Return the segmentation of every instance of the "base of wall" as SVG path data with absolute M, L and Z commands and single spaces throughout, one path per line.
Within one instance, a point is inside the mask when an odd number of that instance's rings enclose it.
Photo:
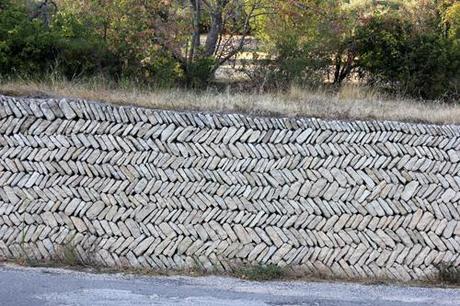
M 58 245 L 49 244 L 46 248 L 40 241 L 39 243 L 18 244 L 12 245 L 8 248 L 0 243 L 0 260 L 17 261 L 32 265 L 52 263 L 62 264 L 70 266 L 84 266 L 96 268 L 105 268 L 123 271 L 130 270 L 147 272 L 172 273 L 218 273 L 235 275 L 243 267 L 264 265 L 259 262 L 249 262 L 243 258 L 223 258 L 214 254 L 190 256 L 184 255 L 175 255 L 168 257 L 163 255 L 137 256 L 132 252 L 124 252 L 118 255 L 106 250 L 88 250 L 86 246 L 68 244 Z M 330 265 L 320 260 L 315 260 L 299 263 L 287 263 L 279 260 L 276 264 L 290 275 L 297 277 L 303 277 L 319 279 L 328 279 L 354 281 L 383 281 L 414 282 L 437 282 L 439 278 L 439 265 L 419 268 L 410 268 L 403 265 L 395 264 L 390 267 L 381 267 L 375 264 L 371 263 L 362 267 L 349 265 L 344 261 Z

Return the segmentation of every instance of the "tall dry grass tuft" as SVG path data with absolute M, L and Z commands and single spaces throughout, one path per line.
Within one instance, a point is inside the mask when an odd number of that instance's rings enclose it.
M 156 109 L 206 111 L 219 112 L 240 112 L 259 115 L 300 116 L 315 117 L 334 119 L 370 119 L 389 120 L 443 124 L 460 124 L 460 103 L 447 104 L 439 102 L 418 101 L 401 98 L 389 97 L 371 89 L 354 85 L 345 86 L 337 92 L 328 92 L 324 90 L 309 90 L 293 87 L 288 92 L 257 94 L 234 92 L 230 89 L 223 92 L 210 91 L 197 92 L 180 89 L 161 90 L 152 88 L 138 86 L 130 82 L 114 84 L 103 79 L 98 79 L 72 82 L 54 79 L 45 81 L 17 80 L 0 82 L 0 93 L 7 95 L 40 97 L 38 96 L 68 97 L 107 102 L 120 105 L 134 105 Z

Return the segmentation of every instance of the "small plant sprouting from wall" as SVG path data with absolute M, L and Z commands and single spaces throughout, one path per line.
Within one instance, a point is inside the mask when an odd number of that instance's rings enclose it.
M 76 250 L 76 246 L 71 243 L 68 243 L 62 246 L 62 253 L 60 257 L 60 259 L 61 263 L 67 266 L 77 266 L 82 265 L 82 262 Z
M 56 249 L 56 253 L 53 261 L 57 264 L 71 267 L 84 266 L 89 263 L 87 261 L 89 257 L 85 259 L 80 255 L 77 249 L 77 244 L 75 240 L 75 236 L 72 236 L 65 240 L 63 244 Z
M 460 267 L 456 266 L 452 264 L 445 264 L 445 263 L 439 266 L 439 280 L 443 282 L 444 283 L 452 285 L 460 285 Z
M 283 277 L 285 274 L 284 270 L 280 266 L 273 264 L 264 265 L 262 264 L 256 264 L 258 265 L 245 266 L 236 271 L 236 275 L 241 278 L 254 281 L 264 281 L 277 280 Z

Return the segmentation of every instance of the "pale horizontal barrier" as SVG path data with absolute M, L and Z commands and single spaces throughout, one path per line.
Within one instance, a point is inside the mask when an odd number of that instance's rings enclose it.
M 415 280 L 435 277 L 439 264 L 460 266 L 460 127 L 373 121 L 332 121 L 292 118 L 259 118 L 235 114 L 180 113 L 131 107 L 120 107 L 83 101 L 21 99 L 0 96 L 0 257 L 23 258 L 46 261 L 54 257 L 66 247 L 72 246 L 84 260 L 112 267 L 139 267 L 176 270 L 198 267 L 210 270 L 231 270 L 242 264 L 274 264 L 294 267 L 297 271 L 334 277 Z

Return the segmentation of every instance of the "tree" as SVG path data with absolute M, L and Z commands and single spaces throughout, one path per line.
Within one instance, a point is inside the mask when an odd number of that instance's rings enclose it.
M 275 71 L 278 71 L 282 80 L 286 80 L 285 85 L 291 82 L 298 83 L 315 83 L 327 80 L 337 87 L 352 74 L 355 68 L 356 50 L 353 34 L 355 26 L 360 23 L 361 10 L 346 1 L 330 1 L 296 0 L 283 1 L 277 0 L 273 9 L 273 17 L 266 20 L 264 32 L 262 36 L 270 47 L 269 51 L 277 64 Z
M 397 1 L 366 1 L 356 0 L 347 1 L 343 0 L 339 1 L 292 0 L 286 1 L 276 0 L 273 12 L 273 18 L 267 19 L 265 25 L 265 30 L 262 36 L 271 47 L 270 52 L 279 64 L 276 71 L 280 71 L 280 79 L 287 80 L 286 84 L 291 82 L 298 83 L 308 83 L 329 82 L 335 87 L 340 87 L 343 82 L 351 77 L 357 68 L 357 55 L 355 31 L 369 16 L 394 7 L 399 7 Z
M 150 12 L 147 22 L 152 33 L 154 41 L 170 52 L 180 64 L 186 74 L 188 83 L 192 85 L 206 83 L 217 68 L 235 56 L 242 50 L 251 31 L 251 23 L 258 17 L 266 13 L 265 1 L 261 0 L 191 0 L 189 1 L 170 1 L 162 7 L 163 13 L 159 14 L 151 4 L 143 3 L 146 12 Z M 209 28 L 207 33 L 203 33 L 203 23 L 206 17 L 209 21 Z M 204 34 L 205 42 L 201 39 Z
M 443 15 L 443 19 L 445 27 L 446 36 L 451 39 L 455 39 L 460 40 L 460 2 L 457 2 L 446 8 Z
M 152 64 L 160 57 L 175 61 L 185 77 L 187 84 L 191 86 L 202 86 L 208 82 L 217 68 L 236 56 L 243 49 L 252 30 L 251 24 L 257 18 L 265 13 L 265 0 L 162 0 L 156 1 L 134 0 L 58 0 L 61 4 L 61 8 L 76 12 L 92 26 L 96 28 L 104 38 L 127 63 L 137 62 L 144 66 Z M 136 65 L 127 64 L 126 67 L 136 67 Z

